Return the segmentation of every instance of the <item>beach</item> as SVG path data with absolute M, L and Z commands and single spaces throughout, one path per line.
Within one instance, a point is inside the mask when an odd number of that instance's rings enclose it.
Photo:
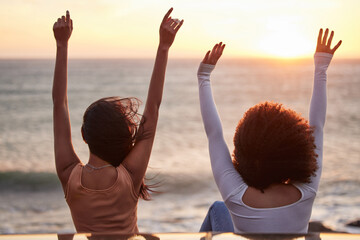
M 71 216 L 55 173 L 53 146 L 51 92 L 54 60 L 29 60 L 0 60 L 0 234 L 19 233 L 74 232 Z M 212 202 L 221 199 L 211 173 L 207 141 L 200 114 L 196 74 L 199 60 L 169 59 L 164 94 L 154 146 L 147 174 L 150 183 L 158 183 L 160 194 L 154 194 L 151 201 L 140 201 L 138 211 L 138 224 L 141 232 L 197 232 Z M 314 205 L 311 220 L 320 221 L 338 231 L 359 231 L 346 227 L 346 223 L 360 218 L 360 176 L 358 172 L 360 164 L 360 60 L 333 59 L 328 71 L 328 105 L 324 139 L 324 166 L 319 191 Z M 232 140 L 236 124 L 248 108 L 260 102 L 267 101 L 280 102 L 300 113 L 307 119 L 313 80 L 313 64 L 311 59 L 297 60 L 245 59 L 221 59 L 212 76 L 213 91 L 224 129 L 224 135 L 231 153 L 233 151 Z M 68 90 L 73 142 L 75 150 L 82 161 L 87 163 L 88 149 L 81 137 L 80 129 L 82 121 L 82 115 L 88 105 L 99 98 L 107 96 L 137 97 L 144 102 L 153 64 L 153 59 L 69 59 L 69 83 Z

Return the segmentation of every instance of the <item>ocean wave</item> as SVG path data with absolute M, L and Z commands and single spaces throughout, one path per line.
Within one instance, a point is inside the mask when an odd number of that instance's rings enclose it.
M 184 173 L 181 174 L 177 173 L 160 173 L 153 175 L 154 174 L 147 174 L 145 182 L 146 184 L 155 186 L 153 189 L 162 193 L 169 194 L 167 193 L 174 194 L 191 194 L 196 193 L 213 191 L 217 191 L 216 185 L 212 175 L 208 174 L 204 174 Z
M 213 190 L 217 188 L 216 187 L 212 176 L 204 174 L 200 176 L 192 174 L 165 173 L 167 174 L 159 173 L 147 173 L 145 182 L 152 187 L 153 190 L 163 193 L 168 193 L 181 194 L 190 193 Z M 56 174 L 48 172 L 33 172 L 11 171 L 6 172 L 0 172 L 0 191 L 40 191 L 61 190 L 61 185 Z
M 360 181 L 358 180 L 348 179 L 345 179 L 341 180 L 325 181 L 320 183 L 319 194 L 320 196 L 335 197 L 343 197 L 350 198 L 348 199 L 354 201 L 354 198 L 359 198 L 360 194 L 360 187 L 359 189 Z
M 163 193 L 178 194 L 186 194 L 218 191 L 212 175 L 204 173 L 203 174 L 183 173 L 173 173 L 169 172 L 165 173 L 151 171 L 146 174 L 146 184 L 152 186 L 153 190 Z M 6 172 L 0 172 L 0 191 L 42 191 L 61 190 L 61 185 L 56 173 L 46 172 L 33 172 L 11 171 Z M 360 190 L 358 187 L 360 182 L 356 180 L 339 180 L 335 181 L 323 181 L 319 189 L 318 197 L 341 196 L 347 196 L 358 197 L 360 194 Z
M 0 191 L 42 191 L 57 190 L 61 189 L 61 185 L 55 173 L 41 172 L 29 172 L 13 171 L 8 172 L 0 172 Z

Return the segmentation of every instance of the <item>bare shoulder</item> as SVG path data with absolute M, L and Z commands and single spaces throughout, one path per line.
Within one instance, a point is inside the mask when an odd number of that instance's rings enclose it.
M 76 166 L 80 163 L 81 163 L 80 160 L 79 161 L 75 161 L 66 166 L 65 166 L 61 168 L 57 166 L 56 171 L 57 169 L 57 174 L 60 181 L 64 190 L 65 190 L 66 186 L 72 172 Z

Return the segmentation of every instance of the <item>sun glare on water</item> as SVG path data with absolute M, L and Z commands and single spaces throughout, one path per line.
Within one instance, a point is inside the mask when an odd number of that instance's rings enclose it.
M 263 54 L 271 57 L 288 58 L 294 58 L 303 57 L 310 54 L 314 51 L 314 39 L 310 39 L 301 29 L 297 28 L 296 23 L 294 23 L 293 19 L 284 17 L 277 17 L 268 19 L 265 29 L 259 42 L 259 49 L 265 53 Z

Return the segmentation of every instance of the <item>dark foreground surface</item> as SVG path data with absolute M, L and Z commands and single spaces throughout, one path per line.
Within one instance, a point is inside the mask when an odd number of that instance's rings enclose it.
M 9 239 L 14 240 L 30 240 L 37 239 L 60 240 L 221 240 L 219 239 L 229 240 L 233 239 L 235 240 L 246 239 L 251 240 L 270 239 L 289 240 L 293 239 L 316 240 L 323 239 L 321 240 L 340 239 L 346 240 L 349 239 L 360 239 L 360 234 L 336 233 L 331 233 L 317 232 L 305 234 L 246 234 L 222 233 L 206 232 L 208 233 L 165 233 L 143 234 L 138 234 L 126 235 L 113 233 L 99 234 L 51 234 L 17 235 L 0 235 L 1 240 Z

